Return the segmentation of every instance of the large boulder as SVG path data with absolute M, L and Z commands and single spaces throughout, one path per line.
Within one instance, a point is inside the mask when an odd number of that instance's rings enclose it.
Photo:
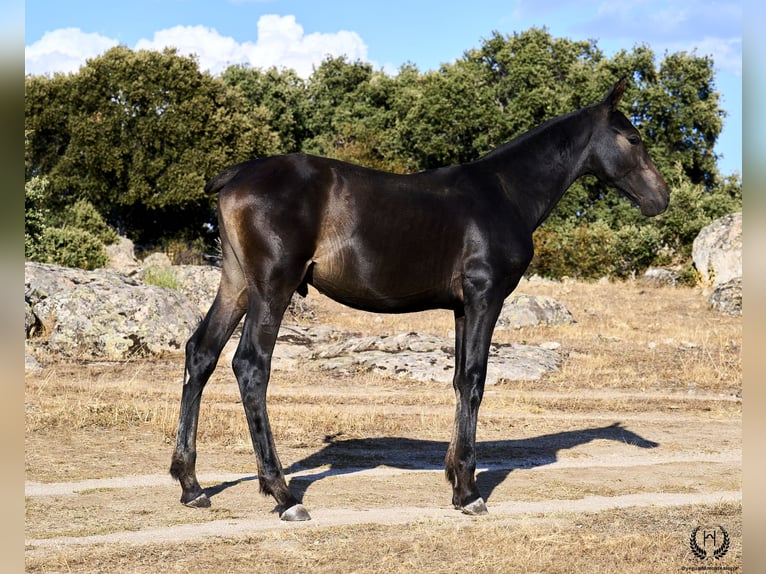
M 221 269 L 213 266 L 189 265 L 179 265 L 171 267 L 179 284 L 179 289 L 190 301 L 194 303 L 202 314 L 207 313 L 216 295 L 220 281 L 221 275 Z
M 107 267 L 125 273 L 129 273 L 138 269 L 139 263 L 136 257 L 134 243 L 126 237 L 120 236 L 117 242 L 106 246 L 106 251 L 108 259 Z
M 509 297 L 505 302 L 497 322 L 496 328 L 500 330 L 533 326 L 549 326 L 575 323 L 572 313 L 560 302 L 550 297 L 535 295 L 517 294 Z
M 692 252 L 692 257 L 695 267 L 699 273 L 704 284 L 714 288 L 731 280 L 742 276 L 742 212 L 727 215 L 714 221 L 700 231 L 693 243 Z
M 711 308 L 720 312 L 731 315 L 742 315 L 742 289 L 741 285 L 742 269 L 742 213 L 738 212 L 719 218 L 701 230 L 693 243 L 692 258 L 706 288 L 713 288 L 707 302 Z
M 185 342 L 201 319 L 200 311 L 180 293 L 171 289 L 143 284 L 139 281 L 111 270 L 87 271 L 37 263 L 25 263 L 25 302 L 30 309 L 26 323 L 27 336 L 31 341 L 42 344 L 50 351 L 67 357 L 88 360 L 119 360 L 142 355 L 161 355 L 182 350 Z
M 710 307 L 722 313 L 733 316 L 738 316 L 742 315 L 742 281 L 741 277 L 737 277 L 719 285 L 714 289 L 708 300 Z

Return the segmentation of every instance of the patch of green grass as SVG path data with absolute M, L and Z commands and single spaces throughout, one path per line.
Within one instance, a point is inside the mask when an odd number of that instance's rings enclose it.
M 145 272 L 143 282 L 150 285 L 168 288 L 174 290 L 180 290 L 180 283 L 172 267 L 156 267 L 149 267 Z

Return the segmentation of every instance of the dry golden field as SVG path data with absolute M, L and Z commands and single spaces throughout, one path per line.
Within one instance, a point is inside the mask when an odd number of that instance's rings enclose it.
M 577 324 L 496 332 L 497 342 L 560 343 L 561 368 L 539 380 L 488 385 L 479 417 L 477 479 L 491 512 L 485 517 L 468 517 L 451 508 L 451 490 L 441 472 L 455 409 L 450 385 L 389 379 L 370 373 L 340 375 L 314 370 L 308 361 L 300 372 L 273 372 L 268 406 L 282 463 L 293 488 L 300 493 L 314 520 L 306 523 L 282 523 L 273 512 L 273 500 L 259 495 L 254 460 L 236 385 L 228 363 L 222 360 L 203 397 L 198 449 L 198 474 L 212 501 L 211 509 L 190 509 L 179 504 L 180 488 L 167 473 L 173 448 L 184 356 L 106 364 L 50 361 L 26 376 L 26 572 L 410 572 L 669 573 L 712 568 L 742 571 L 742 425 L 741 320 L 708 311 L 701 289 L 645 287 L 637 283 L 524 282 L 517 292 L 553 296 L 569 307 Z M 312 292 L 319 323 L 368 335 L 416 331 L 447 337 L 453 328 L 450 312 L 434 312 L 394 316 L 365 314 L 344 308 Z M 698 526 L 697 544 L 708 553 L 704 560 L 693 555 L 690 538 Z

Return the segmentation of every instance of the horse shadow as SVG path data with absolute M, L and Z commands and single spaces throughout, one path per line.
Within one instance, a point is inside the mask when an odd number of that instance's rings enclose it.
M 300 500 L 312 484 L 327 477 L 352 474 L 384 466 L 408 470 L 433 471 L 443 470 L 448 442 L 397 437 L 387 437 L 352 439 L 340 439 L 336 436 L 326 436 L 324 447 L 283 469 L 289 479 L 291 491 Z M 660 444 L 646 439 L 627 429 L 620 422 L 605 426 L 559 432 L 530 438 L 477 442 L 477 486 L 487 501 L 495 489 L 515 470 L 535 468 L 556 463 L 560 451 L 572 449 L 596 440 L 609 440 L 644 449 L 656 448 Z M 256 480 L 258 476 L 249 476 L 234 481 L 226 482 L 206 488 L 205 493 L 210 497 L 242 482 Z

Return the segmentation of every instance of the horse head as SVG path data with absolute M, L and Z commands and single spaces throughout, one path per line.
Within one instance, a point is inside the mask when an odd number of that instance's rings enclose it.
M 669 191 L 666 183 L 655 165 L 650 158 L 639 133 L 624 114 L 616 108 L 625 90 L 627 79 L 624 77 L 614 84 L 604 99 L 593 108 L 600 117 L 593 135 L 590 171 L 601 180 L 617 188 L 639 206 L 645 216 L 656 216 L 665 211 L 669 202 Z

